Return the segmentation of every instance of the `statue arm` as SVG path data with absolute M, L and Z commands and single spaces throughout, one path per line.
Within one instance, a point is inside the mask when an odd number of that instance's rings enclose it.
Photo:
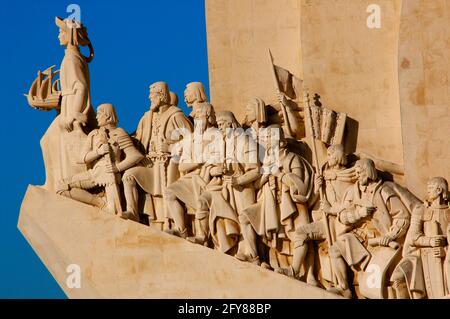
M 338 214 L 338 219 L 342 224 L 347 225 L 351 225 L 355 224 L 359 222 L 363 219 L 368 216 L 368 211 L 367 213 L 366 207 L 356 207 L 352 206 L 340 211 Z
M 424 235 L 423 230 L 423 222 L 421 218 L 422 213 L 424 208 L 422 207 L 415 207 L 412 213 L 411 224 L 408 233 L 408 237 L 411 245 L 415 247 L 431 247 L 431 238 Z
M 125 159 L 116 164 L 118 171 L 121 172 L 126 170 L 132 167 L 140 162 L 144 157 L 138 150 L 134 145 L 132 140 L 130 136 L 124 131 L 120 129 L 118 139 L 119 148 L 123 150 L 125 154 Z
M 180 162 L 179 167 L 180 172 L 187 173 L 188 173 L 198 168 L 200 168 L 201 164 L 202 163 L 194 163 Z
M 242 175 L 238 177 L 237 178 L 237 184 L 241 186 L 251 183 L 257 180 L 261 175 L 257 166 L 254 166 L 248 170 Z
M 96 151 L 98 150 L 94 149 L 93 150 L 92 139 L 93 132 L 91 132 L 88 136 L 82 150 L 81 155 L 81 163 L 83 163 L 87 164 L 92 162 L 96 160 L 102 156 Z
M 406 208 L 401 201 L 397 196 L 391 196 L 388 201 L 388 207 L 393 218 L 391 227 L 390 227 L 388 232 L 385 236 L 389 237 L 392 240 L 394 240 L 401 237 L 407 233 L 410 223 L 409 214 Z

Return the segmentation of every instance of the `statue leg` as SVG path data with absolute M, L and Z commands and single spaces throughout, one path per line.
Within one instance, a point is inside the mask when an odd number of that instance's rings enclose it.
M 351 292 L 349 288 L 348 281 L 347 270 L 347 266 L 337 246 L 333 245 L 329 248 L 329 253 L 331 258 L 331 262 L 333 271 L 337 279 L 337 286 L 328 290 L 342 295 L 347 298 L 351 298 Z
M 86 191 L 96 186 L 95 182 L 88 176 L 86 176 L 87 172 L 75 175 L 67 182 L 67 180 L 64 180 L 57 185 L 56 190 L 57 194 L 91 205 L 102 209 L 106 209 L 106 202 L 101 198 Z
M 320 240 L 324 238 L 323 233 L 323 227 L 321 222 L 313 222 L 315 223 L 310 223 L 299 226 L 295 232 L 294 239 L 294 247 L 292 267 L 288 268 L 280 268 L 277 272 L 287 275 L 291 277 L 297 277 L 299 274 L 301 266 L 305 261 L 311 262 L 311 258 L 314 258 L 313 250 L 309 249 L 311 246 L 310 240 Z M 312 285 L 317 286 L 317 282 L 314 276 L 312 264 L 311 263 L 310 267 L 306 267 L 307 271 L 306 278 L 307 282 Z
M 395 298 L 398 299 L 410 299 L 410 297 L 407 286 L 406 281 L 406 279 L 403 273 L 398 269 L 399 268 L 395 269 L 393 275 L 392 274 L 393 287 L 395 291 Z
M 123 218 L 132 220 L 139 221 L 138 210 L 138 193 L 137 184 L 134 176 L 129 174 L 125 173 L 122 178 L 124 188 L 124 192 L 126 203 L 126 211 L 122 215 Z
M 192 242 L 200 244 L 207 245 L 207 241 L 209 236 L 209 209 L 212 198 L 210 192 L 206 192 L 199 196 L 198 202 L 198 206 L 195 213 L 195 225 L 196 223 L 195 232 L 195 237 L 189 237 L 186 239 Z
M 256 264 L 260 264 L 260 259 L 258 254 L 257 243 L 257 236 L 248 218 L 242 214 L 238 216 L 242 234 L 245 245 L 247 249 L 247 255 L 240 252 L 235 255 L 236 258 L 242 261 L 248 261 Z
M 176 232 L 172 232 L 172 230 L 166 230 L 166 232 L 171 233 L 178 235 L 183 238 L 187 238 L 187 231 L 185 223 L 185 212 L 184 208 L 179 201 L 173 191 L 172 192 L 169 188 L 166 192 L 165 197 L 167 207 L 170 212 L 171 217 L 175 224 Z

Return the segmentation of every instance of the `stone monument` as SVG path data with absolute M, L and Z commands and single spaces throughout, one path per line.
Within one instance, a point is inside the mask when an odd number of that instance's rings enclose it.
M 151 106 L 144 114 L 132 136 L 117 126 L 117 116 L 113 104 L 99 104 L 95 121 L 90 99 L 88 63 L 93 60 L 93 48 L 84 25 L 76 21 L 56 18 L 60 42 L 67 49 L 58 76 L 51 67 L 38 74 L 27 95 L 29 105 L 40 110 L 56 109 L 58 114 L 41 141 L 47 177 L 45 186 L 30 186 L 22 204 L 18 226 L 65 292 L 73 298 L 162 298 L 338 298 L 405 299 L 448 298 L 450 294 L 449 219 L 448 158 L 443 129 L 448 127 L 446 46 L 448 21 L 446 2 L 383 0 L 375 6 L 368 1 L 324 0 L 264 1 L 206 0 L 211 97 L 210 101 L 201 82 L 187 83 L 183 99 L 192 112 L 187 116 L 177 107 L 178 97 L 164 81 L 149 85 Z M 73 290 L 67 278 L 66 267 L 75 265 L 84 277 L 81 286 Z M 90 57 L 81 55 L 79 46 L 89 46 Z M 419 32 L 424 40 L 416 42 L 411 32 Z

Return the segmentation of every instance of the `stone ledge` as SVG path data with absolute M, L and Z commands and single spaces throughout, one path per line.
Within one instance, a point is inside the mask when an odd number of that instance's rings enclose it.
M 53 194 L 39 187 L 30 185 L 23 201 L 17 226 L 69 298 L 284 298 L 340 298 L 325 291 L 250 264 L 239 262 L 234 258 L 205 247 L 189 243 L 181 239 L 133 222 L 99 212 L 96 208 Z M 78 264 L 81 269 L 81 289 L 71 289 L 66 286 L 67 274 L 66 269 L 69 264 Z

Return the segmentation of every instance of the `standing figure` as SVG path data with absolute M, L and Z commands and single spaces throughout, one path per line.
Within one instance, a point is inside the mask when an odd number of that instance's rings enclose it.
M 209 171 L 210 167 L 203 168 L 209 152 L 208 147 L 210 142 L 210 138 L 214 136 L 216 121 L 214 110 L 211 104 L 207 103 L 203 103 L 198 108 L 194 118 L 194 134 L 183 139 L 183 148 L 181 152 L 179 167 L 181 177 L 176 181 L 167 187 L 165 197 L 167 209 L 166 223 L 174 222 L 174 227 L 165 227 L 167 232 L 186 238 L 188 234 L 188 230 L 186 224 L 185 206 L 190 211 L 195 213 L 202 188 L 209 182 Z
M 126 211 L 123 217 L 139 221 L 138 196 L 138 185 L 147 195 L 143 214 L 149 215 L 149 222 L 162 230 L 166 214 L 166 207 L 164 203 L 163 196 L 167 187 L 179 178 L 178 162 L 172 158 L 172 150 L 182 138 L 192 132 L 192 124 L 178 107 L 171 105 L 169 89 L 165 82 L 155 82 L 150 87 L 150 96 L 151 106 L 141 119 L 135 134 L 135 138 L 142 153 L 146 155 L 140 166 L 133 167 L 123 175 L 123 180 L 126 203 Z
M 130 136 L 121 128 L 117 128 L 117 116 L 114 108 L 112 104 L 101 104 L 97 110 L 97 117 L 99 128 L 90 132 L 85 142 L 81 155 L 81 161 L 87 164 L 90 168 L 85 172 L 79 173 L 71 177 L 61 181 L 57 189 L 58 194 L 92 205 L 111 212 L 121 212 L 120 201 L 118 186 L 121 180 L 120 173 L 125 171 L 136 164 L 143 159 L 143 155 L 136 149 Z M 106 202 L 100 197 L 92 194 L 88 191 L 96 188 L 105 188 L 106 198 Z
M 431 299 L 449 297 L 450 289 L 450 264 L 449 247 L 448 243 L 450 232 L 450 209 L 448 199 L 448 183 L 443 177 L 434 177 L 429 180 L 427 186 L 428 198 L 424 204 L 416 206 L 412 214 L 411 221 L 411 225 L 408 231 L 404 252 L 404 257 L 398 265 L 392 277 L 397 299 L 412 299 L 427 298 Z
M 279 125 L 272 125 L 265 130 L 266 135 L 260 134 L 260 142 L 265 145 L 266 156 L 262 162 L 262 176 L 256 183 L 258 190 L 257 203 L 244 210 L 243 223 L 250 223 L 253 228 L 244 228 L 249 232 L 256 232 L 270 249 L 270 263 L 273 269 L 292 269 L 292 257 L 294 250 L 294 240 L 295 230 L 301 226 L 310 222 L 308 207 L 308 202 L 313 192 L 313 185 L 314 175 L 312 166 L 301 156 L 288 150 L 287 143 L 282 130 Z M 308 281 L 316 281 L 313 278 L 312 265 L 305 265 L 306 277 Z M 248 239 L 254 237 L 247 234 Z
M 53 190 L 57 182 L 62 179 L 86 171 L 86 165 L 78 160 L 78 153 L 84 143 L 87 133 L 95 127 L 95 116 L 91 105 L 90 94 L 90 80 L 88 63 L 92 61 L 94 55 L 92 45 L 88 37 L 86 29 L 82 24 L 77 21 L 56 17 L 55 21 L 59 29 L 59 43 L 66 48 L 64 57 L 61 63 L 60 74 L 61 97 L 59 114 L 50 126 L 41 141 L 46 172 L 46 188 Z M 89 46 L 90 56 L 86 57 L 81 54 L 79 46 Z
M 185 88 L 184 95 L 185 103 L 186 103 L 188 107 L 192 109 L 192 111 L 189 116 L 189 117 L 192 121 L 195 117 L 195 113 L 199 105 L 203 104 L 204 103 L 208 103 L 208 99 L 203 85 L 201 82 L 191 82 L 186 85 L 186 90 Z

